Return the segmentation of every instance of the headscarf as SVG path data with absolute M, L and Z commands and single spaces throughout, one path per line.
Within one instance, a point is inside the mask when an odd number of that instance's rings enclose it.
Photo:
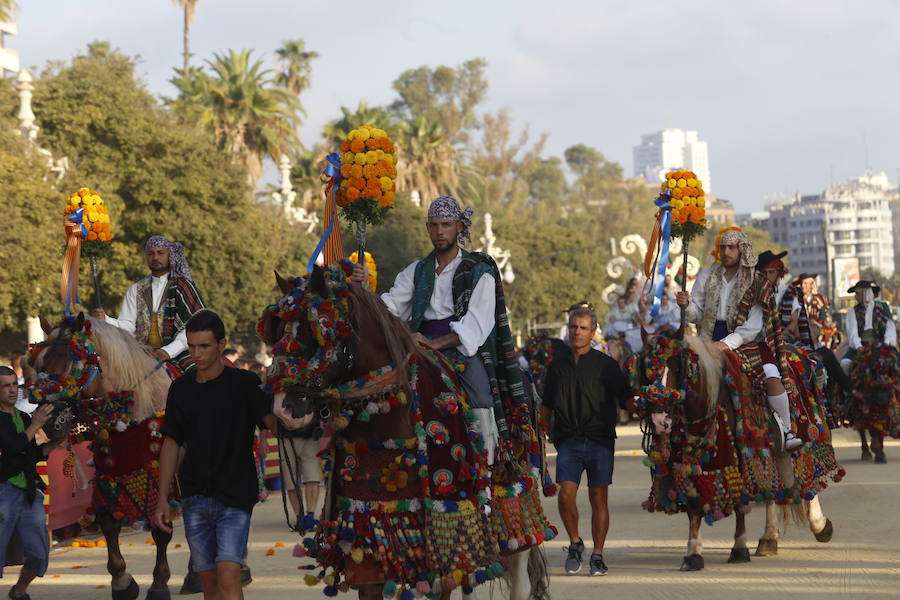
M 721 245 L 734 245 L 738 247 L 740 251 L 740 266 L 753 269 L 757 264 L 758 260 L 758 256 L 753 249 L 752 242 L 749 238 L 740 228 L 734 227 L 721 230 L 714 250 L 717 262 L 721 261 L 719 254 Z
M 471 242 L 470 234 L 471 220 L 474 211 L 470 206 L 465 209 L 461 209 L 457 200 L 450 196 L 442 196 L 432 201 L 429 207 L 427 219 L 442 219 L 462 222 L 463 228 L 458 236 L 458 242 L 461 244 Z
M 155 235 L 150 237 L 146 244 L 145 250 L 152 248 L 166 248 L 169 252 L 170 278 L 183 278 L 192 281 L 191 271 L 183 253 L 183 245 L 177 242 L 173 242 L 161 235 Z

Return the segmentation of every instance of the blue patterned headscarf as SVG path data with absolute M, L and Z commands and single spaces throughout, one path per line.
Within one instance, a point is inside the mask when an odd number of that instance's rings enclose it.
M 183 252 L 183 246 L 181 243 L 173 242 L 161 235 L 154 235 L 148 239 L 145 249 L 156 248 L 166 248 L 169 252 L 170 271 L 169 276 L 172 278 L 183 278 L 192 281 L 191 272 Z
M 457 237 L 460 244 L 471 242 L 470 233 L 471 219 L 474 212 L 472 208 L 461 209 L 457 200 L 450 196 L 442 196 L 432 201 L 429 207 L 428 214 L 428 219 L 443 219 L 447 220 L 458 221 L 463 224 L 463 228 Z

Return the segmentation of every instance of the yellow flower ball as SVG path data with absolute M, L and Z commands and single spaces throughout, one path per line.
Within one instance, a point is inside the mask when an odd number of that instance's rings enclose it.
M 365 153 L 366 163 L 373 165 L 377 163 L 378 159 L 377 154 L 374 150 L 370 150 Z
M 379 129 L 373 129 L 372 132 L 372 137 L 376 138 L 377 139 L 381 139 L 387 137 L 387 133 L 383 130 Z
M 680 210 L 684 207 L 684 203 L 682 200 L 678 199 L 671 199 L 671 204 L 674 210 Z
M 100 214 L 98 219 L 100 223 L 110 223 L 110 219 L 108 214 Z
M 383 150 L 379 149 L 375 150 L 375 151 L 377 158 L 377 160 L 381 160 L 384 158 L 385 154 Z
M 354 153 L 348 151 L 348 152 L 343 153 L 341 156 L 341 160 L 342 164 L 352 164 L 354 161 Z
M 669 189 L 674 188 L 678 185 L 676 180 L 672 178 L 668 178 L 666 184 Z
M 677 186 L 681 188 L 685 188 L 687 185 L 687 183 L 685 179 L 682 178 L 677 180 Z
M 363 141 L 365 141 L 371 137 L 370 130 L 363 127 L 357 130 L 356 139 Z
M 701 180 L 697 179 L 696 180 L 696 187 L 702 189 L 702 184 Z
M 687 186 L 690 187 L 696 187 L 697 180 L 693 178 L 689 178 L 687 181 Z
M 705 197 L 701 196 L 697 198 L 697 206 L 701 208 L 705 208 Z
M 354 162 L 359 165 L 365 165 L 366 163 L 366 153 L 356 153 L 354 158 Z
M 391 191 L 393 186 L 393 181 L 388 177 L 381 177 L 379 180 L 382 191 L 385 192 Z

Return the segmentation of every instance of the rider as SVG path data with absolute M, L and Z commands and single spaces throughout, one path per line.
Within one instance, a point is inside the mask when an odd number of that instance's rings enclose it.
M 816 274 L 802 273 L 797 277 L 797 283 L 802 291 L 801 300 L 807 313 L 814 341 L 822 340 L 824 332 L 834 330 L 834 325 L 828 301 L 825 295 L 819 292 L 816 285 Z
M 803 442 L 791 432 L 789 401 L 774 354 L 765 341 L 756 341 L 762 333 L 767 341 L 772 333 L 770 310 L 775 310 L 770 288 L 761 274 L 754 269 L 758 260 L 750 239 L 737 227 L 720 230 L 714 254 L 718 262 L 703 270 L 693 285 L 692 293 L 684 291 L 677 294 L 677 305 L 686 308 L 686 319 L 697 324 L 700 336 L 713 340 L 721 350 L 738 351 L 753 364 L 761 364 L 765 376 L 768 402 L 784 434 L 785 448 L 790 450 L 800 446 Z
M 895 347 L 897 343 L 897 332 L 890 306 L 883 301 L 875 298 L 880 294 L 881 288 L 874 281 L 860 280 L 847 291 L 855 294 L 857 304 L 845 314 L 845 331 L 849 343 L 850 349 L 841 361 L 841 366 L 845 372 L 849 373 L 851 365 L 859 350 L 866 344 L 880 344 Z
M 399 273 L 390 291 L 380 296 L 388 309 L 406 322 L 417 341 L 465 365 L 461 380 L 485 440 L 489 464 L 493 462 L 495 448 L 498 442 L 494 413 L 499 402 L 492 392 L 491 378 L 514 377 L 511 367 L 521 376 L 514 356 L 499 272 L 493 260 L 486 254 L 462 250 L 460 243 L 470 242 L 471 208 L 461 209 L 455 198 L 443 196 L 434 200 L 429 207 L 426 226 L 434 251 L 425 258 L 412 263 Z M 365 266 L 357 264 L 350 280 L 361 283 L 367 280 Z M 494 364 L 486 365 L 486 358 Z M 508 344 L 508 354 L 503 346 Z
M 205 306 L 191 276 L 191 272 L 183 252 L 183 245 L 169 240 L 162 235 L 154 235 L 148 241 L 145 248 L 147 264 L 152 273 L 132 285 L 126 292 L 118 318 L 109 317 L 101 307 L 92 310 L 92 316 L 133 333 L 138 340 L 154 349 L 154 354 L 162 360 L 171 360 L 183 369 L 191 364 L 184 327 L 189 318 Z

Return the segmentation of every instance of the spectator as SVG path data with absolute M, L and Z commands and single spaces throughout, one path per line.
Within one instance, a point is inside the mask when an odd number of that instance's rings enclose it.
M 271 401 L 261 389 L 259 380 L 254 374 L 223 365 L 221 353 L 225 346 L 225 330 L 221 319 L 213 311 L 201 310 L 186 323 L 187 343 L 195 368 L 176 380 L 170 387 L 162 432 L 165 436 L 160 456 L 160 483 L 159 498 L 167 498 L 180 453 L 184 455 L 179 470 L 185 532 L 194 566 L 201 580 L 205 596 L 228 600 L 242 598 L 240 574 L 243 557 L 249 534 L 251 512 L 258 499 L 258 483 L 253 451 L 253 436 L 256 425 L 274 430 L 275 421 L 271 411 Z M 152 521 L 161 528 L 171 532 L 170 509 L 167 502 L 158 502 Z
M 570 540 L 565 568 L 569 574 L 581 570 L 584 542 L 580 535 L 576 496 L 582 475 L 586 471 L 590 498 L 593 548 L 590 561 L 590 575 L 606 575 L 607 569 L 602 555 L 609 526 L 608 487 L 612 481 L 616 415 L 617 407 L 624 405 L 629 393 L 628 383 L 617 363 L 607 355 L 591 348 L 590 340 L 597 327 L 596 315 L 588 309 L 576 309 L 569 314 L 569 330 L 571 352 L 555 358 L 548 371 L 541 411 L 542 419 L 550 424 L 551 438 L 558 451 L 556 480 L 560 487 L 558 502 L 560 515 Z
M 15 531 L 20 536 L 25 558 L 17 583 L 9 591 L 8 598 L 28 598 L 27 589 L 35 577 L 43 577 L 47 569 L 49 556 L 49 537 L 43 503 L 44 483 L 37 473 L 36 463 L 44 460 L 59 440 L 38 446 L 34 436 L 50 418 L 53 411 L 52 405 L 46 404 L 36 409 L 32 415 L 23 412 L 15 407 L 18 387 L 16 371 L 3 365 L 0 369 L 0 517 L 0 557 L 5 557 L 8 544 Z
M 280 422 L 279 451 L 283 491 L 287 494 L 296 519 L 296 529 L 301 532 L 311 529 L 315 524 L 314 511 L 318 503 L 319 493 L 319 485 L 321 481 L 321 462 L 318 456 L 319 444 L 313 435 L 317 422 L 314 415 L 307 418 L 294 418 L 289 409 L 284 407 L 277 395 L 275 413 Z M 302 485 L 305 515 L 301 515 L 299 491 Z
M 225 360 L 230 361 L 233 365 L 235 362 L 239 357 L 239 353 L 236 349 L 232 348 L 227 348 L 223 351 L 222 355 Z

